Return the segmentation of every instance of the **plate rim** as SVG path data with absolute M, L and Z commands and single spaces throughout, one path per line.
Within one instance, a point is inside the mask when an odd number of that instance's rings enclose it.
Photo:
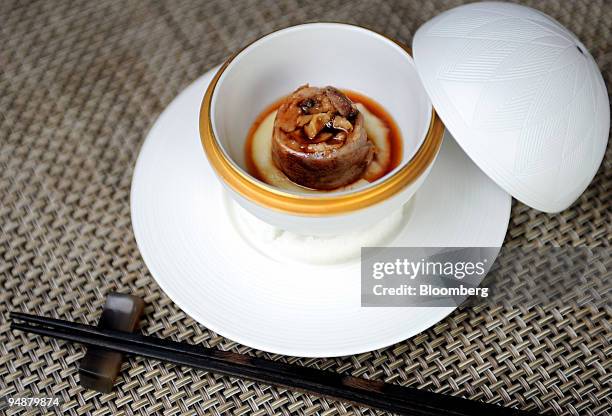
M 440 322 L 457 309 L 457 307 L 435 307 L 444 313 L 429 315 L 426 320 L 420 319 L 422 329 L 415 332 L 413 329 L 402 332 L 399 327 L 395 335 L 382 339 L 364 340 L 358 348 L 349 346 L 336 347 L 332 350 L 321 349 L 316 351 L 311 351 L 300 347 L 284 348 L 279 348 L 249 337 L 245 337 L 229 328 L 221 328 L 211 322 L 193 305 L 188 302 L 183 302 L 181 296 L 177 296 L 168 281 L 157 277 L 161 275 L 142 240 L 142 234 L 140 222 L 136 216 L 134 207 L 140 205 L 136 202 L 138 179 L 142 175 L 144 155 L 151 145 L 150 136 L 165 119 L 173 107 L 177 105 L 178 98 L 195 85 L 203 81 L 207 77 L 211 79 L 219 66 L 215 66 L 185 87 L 164 109 L 158 116 L 148 131 L 140 148 L 138 154 L 132 175 L 130 190 L 130 214 L 132 227 L 136 244 L 146 266 L 155 282 L 170 299 L 175 304 L 192 319 L 215 333 L 231 341 L 256 349 L 274 354 L 289 356 L 315 358 L 336 357 L 359 354 L 387 347 L 410 338 L 430 328 Z M 500 248 L 503 243 L 509 224 L 511 209 L 511 198 L 508 194 L 507 203 L 507 212 L 504 230 L 499 242 Z

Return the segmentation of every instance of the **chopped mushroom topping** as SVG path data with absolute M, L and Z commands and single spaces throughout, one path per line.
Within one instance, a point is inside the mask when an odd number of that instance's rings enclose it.
M 325 88 L 325 93 L 327 97 L 340 115 L 344 117 L 348 117 L 354 110 L 352 102 L 342 93 L 334 87 L 329 86 Z
M 349 132 L 351 131 L 353 127 L 351 123 L 345 118 L 339 115 L 337 115 L 333 118 L 333 122 L 332 124 L 333 128 L 344 131 L 345 132 Z
M 312 115 L 299 115 L 297 119 L 297 125 L 298 127 L 302 127 L 308 123 L 309 123 L 312 118 Z
M 316 102 L 311 98 L 306 98 L 308 99 L 303 100 L 299 105 L 301 111 L 306 114 L 311 114 L 310 111 L 316 106 Z
M 334 189 L 356 181 L 373 159 L 374 147 L 368 138 L 365 129 L 363 116 L 349 98 L 334 87 L 317 88 L 306 85 L 299 88 L 286 99 L 279 109 L 275 118 L 272 145 L 272 155 L 274 162 L 287 177 L 296 183 L 313 189 Z
M 334 137 L 334 134 L 330 132 L 321 132 L 313 138 L 311 139 L 310 143 L 319 143 L 324 142 Z
M 339 132 L 334 136 L 333 140 L 337 142 L 343 142 L 345 141 L 347 137 L 347 133 L 345 132 Z
M 331 119 L 330 113 L 320 113 L 313 115 L 309 123 L 304 126 L 304 130 L 309 139 L 313 139 L 326 125 Z

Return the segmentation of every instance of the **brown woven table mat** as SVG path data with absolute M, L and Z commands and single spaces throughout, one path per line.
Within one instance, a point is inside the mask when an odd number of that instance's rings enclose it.
M 259 1 L 127 2 L 109 0 L 88 2 L 0 2 L 0 396 L 43 394 L 65 399 L 59 414 L 129 415 L 230 414 L 240 415 L 381 414 L 374 411 L 264 385 L 136 358 L 128 361 L 114 392 L 105 395 L 82 389 L 78 384 L 77 363 L 84 353 L 80 347 L 8 330 L 8 310 L 18 310 L 94 324 L 108 291 L 130 292 L 147 300 L 145 333 L 307 365 L 527 409 L 546 409 L 561 414 L 606 415 L 612 406 L 611 310 L 572 306 L 525 309 L 488 308 L 458 311 L 423 333 L 391 347 L 355 356 L 330 359 L 302 359 L 273 356 L 233 343 L 196 323 L 175 306 L 153 280 L 139 254 L 131 228 L 129 198 L 131 177 L 139 148 L 156 117 L 183 88 L 241 46 L 267 32 L 301 22 L 320 20 L 345 21 L 365 25 L 409 43 L 414 32 L 424 21 L 462 1 Z M 609 147 L 603 164 L 591 186 L 571 208 L 557 215 L 541 214 L 515 201 L 505 245 L 510 247 L 525 245 L 584 245 L 609 248 L 612 240 L 612 151 Z M 568 26 L 588 46 L 610 86 L 612 74 L 612 4 L 607 1 L 550 1 L 527 2 Z M 38 414 L 39 410 L 9 409 L 6 414 Z

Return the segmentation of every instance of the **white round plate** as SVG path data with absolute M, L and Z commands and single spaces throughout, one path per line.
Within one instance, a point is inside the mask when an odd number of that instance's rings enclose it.
M 219 334 L 248 346 L 279 354 L 313 357 L 327 357 L 354 354 L 381 348 L 408 338 L 426 329 L 448 315 L 455 308 L 360 308 L 360 262 L 329 266 L 284 264 L 263 255 L 242 239 L 230 221 L 222 188 L 203 153 L 198 132 L 198 116 L 201 100 L 216 67 L 186 88 L 163 112 L 150 131 L 141 150 L 134 172 L 131 193 L 132 224 L 140 251 L 153 277 L 173 301 L 195 320 Z M 450 137 L 446 137 L 440 153 L 431 173 L 412 201 L 411 213 L 404 228 L 392 242 L 392 246 L 501 246 L 507 229 L 511 198 L 475 166 Z

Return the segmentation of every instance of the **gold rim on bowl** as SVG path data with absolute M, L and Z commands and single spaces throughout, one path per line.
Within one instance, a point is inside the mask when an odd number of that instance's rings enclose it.
M 430 124 L 425 139 L 417 152 L 402 168 L 373 186 L 347 194 L 317 196 L 298 195 L 286 192 L 263 183 L 238 168 L 221 147 L 213 132 L 211 109 L 212 97 L 219 79 L 231 62 L 244 50 L 269 34 L 261 37 L 231 56 L 216 73 L 208 87 L 202 102 L 199 117 L 199 129 L 202 145 L 209 161 L 218 176 L 236 193 L 257 204 L 280 212 L 303 216 L 322 216 L 343 214 L 362 209 L 383 201 L 394 195 L 416 180 L 433 161 L 440 147 L 444 131 L 444 125 L 433 108 Z M 410 50 L 400 43 L 384 35 L 379 34 L 396 44 L 410 55 Z

